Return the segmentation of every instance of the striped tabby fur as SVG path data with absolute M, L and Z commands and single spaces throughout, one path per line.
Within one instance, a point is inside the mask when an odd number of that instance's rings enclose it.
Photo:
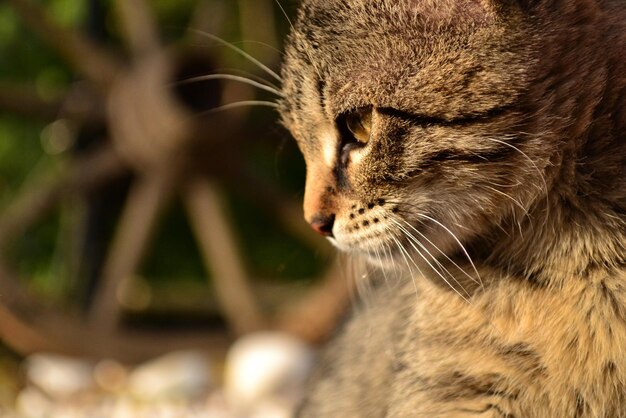
M 281 114 L 304 154 L 308 171 L 305 198 L 305 217 L 343 250 L 365 258 L 389 270 L 404 271 L 404 280 L 373 283 L 368 302 L 357 308 L 324 353 L 300 417 L 501 417 L 514 418 L 626 417 L 626 1 L 615 0 L 304 0 L 287 44 Z M 361 140 L 349 123 L 365 123 L 368 136 Z

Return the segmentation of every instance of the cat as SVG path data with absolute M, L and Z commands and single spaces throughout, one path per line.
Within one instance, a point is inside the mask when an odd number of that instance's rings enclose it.
M 615 0 L 303 0 L 287 42 L 282 74 L 281 120 L 297 140 L 307 166 L 303 214 L 312 227 L 344 251 L 388 269 L 404 270 L 404 280 L 372 283 L 367 303 L 357 306 L 324 352 L 299 417 L 505 417 L 509 418 L 626 417 L 626 1 Z

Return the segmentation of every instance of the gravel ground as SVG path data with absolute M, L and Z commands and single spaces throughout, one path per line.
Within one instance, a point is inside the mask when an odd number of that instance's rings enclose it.
M 286 418 L 290 417 L 302 397 L 304 384 L 314 360 L 313 351 L 304 344 L 287 335 L 274 333 L 261 333 L 246 337 L 235 343 L 222 364 L 214 364 L 204 352 L 190 350 L 172 353 L 133 367 L 110 360 L 96 362 L 44 353 L 40 353 L 26 358 L 19 368 L 0 363 L 0 405 L 0 418 Z M 7 373 L 15 375 L 16 379 L 7 378 Z

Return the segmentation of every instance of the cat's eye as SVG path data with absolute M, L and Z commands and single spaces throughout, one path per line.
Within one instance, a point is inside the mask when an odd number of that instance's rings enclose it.
M 371 132 L 372 114 L 371 108 L 350 113 L 345 116 L 345 125 L 348 130 L 356 142 L 360 143 L 362 146 L 369 142 Z

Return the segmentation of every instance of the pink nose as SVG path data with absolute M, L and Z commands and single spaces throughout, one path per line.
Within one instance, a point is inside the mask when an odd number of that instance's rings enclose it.
M 317 214 L 319 215 L 314 216 L 310 223 L 312 229 L 318 233 L 323 236 L 332 237 L 333 235 L 332 231 L 334 224 L 335 216 L 334 214 L 326 216 Z

